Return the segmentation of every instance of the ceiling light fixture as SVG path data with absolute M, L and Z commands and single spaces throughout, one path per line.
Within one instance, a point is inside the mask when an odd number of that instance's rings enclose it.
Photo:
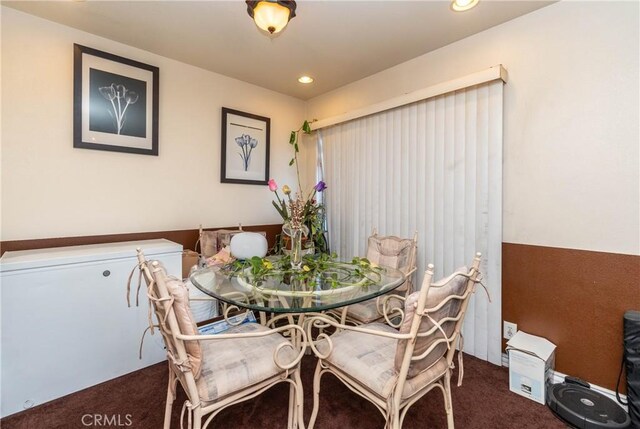
M 451 4 L 451 9 L 458 12 L 465 11 L 470 9 L 474 7 L 478 4 L 479 0 L 453 0 Z
M 261 29 L 271 34 L 277 33 L 284 29 L 290 20 L 295 16 L 296 2 L 292 0 L 260 0 L 256 1 L 246 0 L 248 14 L 253 18 L 256 25 Z
M 308 84 L 313 82 L 314 80 L 312 77 L 308 76 L 305 75 L 298 78 L 298 82 L 305 84 Z

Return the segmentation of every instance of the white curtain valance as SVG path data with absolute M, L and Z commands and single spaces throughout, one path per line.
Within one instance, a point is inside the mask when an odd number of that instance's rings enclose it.
M 317 130 L 351 120 L 374 114 L 399 107 L 405 105 L 459 90 L 499 79 L 506 83 L 507 81 L 507 70 L 501 65 L 497 65 L 485 70 L 415 91 L 378 103 L 338 115 L 317 121 L 311 124 L 312 130 Z

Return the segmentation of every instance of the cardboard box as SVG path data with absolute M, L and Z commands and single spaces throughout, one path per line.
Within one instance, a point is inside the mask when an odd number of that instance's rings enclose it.
M 507 352 L 509 356 L 509 381 L 510 391 L 533 400 L 541 404 L 545 404 L 547 383 L 550 382 L 555 362 L 555 345 L 544 338 L 528 334 L 522 331 L 518 331 L 507 343 Z

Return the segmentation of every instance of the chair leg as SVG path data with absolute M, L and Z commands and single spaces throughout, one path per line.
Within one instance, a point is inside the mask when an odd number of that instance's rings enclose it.
M 399 422 L 396 422 L 396 418 L 393 414 L 389 414 L 387 418 L 389 418 L 388 419 L 385 424 L 385 429 L 398 429 L 399 427 Z
M 340 321 L 341 324 L 346 324 L 346 321 L 348 313 L 348 305 L 346 308 L 345 306 L 342 310 Z
M 296 389 L 294 385 L 290 383 L 290 388 L 288 405 L 288 412 L 287 429 L 295 429 L 295 407 Z
M 399 408 L 399 404 L 393 403 L 391 405 L 392 409 L 388 411 L 390 411 L 388 415 L 388 419 L 386 426 L 387 426 L 391 429 L 400 429 L 401 427 L 400 419 L 401 413 Z
M 452 403 L 451 390 L 451 385 L 450 381 L 451 377 L 451 372 L 452 371 L 448 370 L 444 378 L 444 393 L 443 391 L 444 397 L 445 406 L 447 417 L 447 425 L 448 429 L 454 429 L 454 420 Z
M 297 420 L 296 427 L 298 429 L 304 429 L 304 397 L 303 386 L 302 381 L 300 377 L 300 369 L 298 368 L 294 374 L 294 379 L 296 383 L 296 413 L 297 411 L 296 420 Z
M 202 410 L 201 406 L 199 406 L 193 410 L 193 429 L 201 429 L 202 425 L 202 416 L 203 418 Z
M 170 429 L 171 422 L 172 408 L 175 397 L 175 385 L 176 379 L 170 367 L 169 370 L 169 378 L 167 392 L 165 411 L 164 424 L 163 429 Z
M 321 364 L 322 360 L 318 360 L 318 361 L 314 375 L 313 390 L 313 395 L 314 399 L 312 412 L 308 426 L 308 429 L 313 429 L 318 412 L 319 408 L 319 402 L 320 384 L 321 372 L 322 368 Z

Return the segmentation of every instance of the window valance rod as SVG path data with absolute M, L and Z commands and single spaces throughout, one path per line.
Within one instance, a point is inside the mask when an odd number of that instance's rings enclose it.
M 499 79 L 507 83 L 507 70 L 501 65 L 497 65 L 482 71 L 424 88 L 371 105 L 317 121 L 311 124 L 312 130 L 317 130 L 340 123 L 388 110 L 408 104 L 465 88 Z

